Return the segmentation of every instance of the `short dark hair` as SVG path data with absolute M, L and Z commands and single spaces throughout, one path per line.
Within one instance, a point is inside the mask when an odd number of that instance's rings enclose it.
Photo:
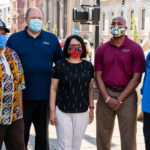
M 33 7 L 29 8 L 28 8 L 26 12 L 25 16 L 28 17 L 30 12 L 32 9 L 33 8 L 35 8 L 37 7 Z M 42 13 L 44 18 L 44 13 L 42 9 L 40 8 L 38 8 Z
M 83 40 L 80 36 L 76 35 L 72 35 L 68 37 L 65 42 L 63 50 L 63 54 L 64 58 L 69 58 L 70 56 L 67 51 L 68 51 L 68 48 L 70 43 L 72 39 L 75 39 L 81 43 L 83 52 L 81 55 L 81 58 L 85 58 L 86 56 L 86 48 L 85 44 Z

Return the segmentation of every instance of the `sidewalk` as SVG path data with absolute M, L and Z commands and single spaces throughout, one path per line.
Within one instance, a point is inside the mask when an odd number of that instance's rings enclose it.
M 96 123 L 94 118 L 94 122 L 90 125 L 87 128 L 84 138 L 82 142 L 81 150 L 96 150 Z M 145 150 L 143 134 L 143 123 L 138 121 L 137 124 L 137 150 Z M 112 150 L 121 150 L 120 145 L 120 137 L 119 132 L 118 123 L 117 119 L 116 119 L 114 131 L 113 135 L 112 144 Z M 49 133 L 50 141 L 49 139 L 50 146 L 50 150 L 57 150 L 56 131 L 54 126 L 50 125 L 49 126 Z M 34 150 L 34 130 L 32 127 L 30 141 L 29 146 L 29 150 Z
M 81 146 L 81 150 L 96 150 L 96 123 L 94 118 L 94 122 L 88 126 L 86 132 Z M 143 129 L 143 123 L 138 121 L 137 124 L 137 150 L 145 150 L 143 134 L 142 127 Z M 114 131 L 113 135 L 112 144 L 112 149 L 110 150 L 121 150 L 120 145 L 120 139 L 119 132 L 118 123 L 117 119 L 116 119 Z M 50 150 L 57 150 L 56 131 L 54 126 L 50 125 L 49 126 L 49 136 Z M 28 150 L 34 150 L 34 141 L 35 135 L 33 125 L 31 129 L 30 139 L 29 143 Z M 5 148 L 1 149 L 4 150 L 5 150 Z

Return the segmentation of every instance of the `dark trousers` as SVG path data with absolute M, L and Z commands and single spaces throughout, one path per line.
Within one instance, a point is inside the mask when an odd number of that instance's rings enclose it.
M 25 150 L 24 141 L 24 124 L 23 119 L 20 119 L 15 121 L 10 125 L 0 125 L 0 150 L 2 149 L 2 144 L 4 141 L 7 150 Z
M 24 135 L 25 144 L 26 150 L 27 150 L 28 140 L 29 142 L 30 128 L 32 123 L 33 123 L 35 130 L 35 135 L 36 133 L 35 140 L 35 150 L 49 150 L 48 133 L 48 128 L 49 114 L 48 107 L 49 109 L 49 104 L 48 100 L 39 100 L 41 101 L 33 100 L 24 100 L 23 103 L 23 108 L 24 116 L 23 116 L 25 128 Z
M 143 130 L 144 134 L 145 144 L 146 150 L 150 150 L 150 114 L 145 112 L 144 111 L 144 115 L 143 126 Z

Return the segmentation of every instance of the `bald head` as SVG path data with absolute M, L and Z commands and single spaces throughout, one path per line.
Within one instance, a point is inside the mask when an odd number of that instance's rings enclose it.
M 36 7 L 32 7 L 34 8 L 29 8 L 26 13 L 25 21 L 28 27 L 29 27 L 28 29 L 29 33 L 30 31 L 34 34 L 40 33 L 41 30 L 44 23 L 44 18 L 43 13 L 41 9 Z
M 36 11 L 40 12 L 43 16 L 44 18 L 44 13 L 43 12 L 40 8 L 36 7 L 31 7 L 33 8 L 28 8 L 28 10 L 26 12 L 26 18 L 29 17 L 29 16 L 32 11 Z
M 126 28 L 126 22 L 125 18 L 121 16 L 118 16 L 112 19 L 112 23 L 118 21 L 116 22 L 121 22 Z
M 40 8 L 34 7 L 30 8 L 29 8 L 26 13 L 26 23 L 29 24 L 30 19 L 39 19 L 43 21 L 44 20 L 44 16 L 43 12 Z

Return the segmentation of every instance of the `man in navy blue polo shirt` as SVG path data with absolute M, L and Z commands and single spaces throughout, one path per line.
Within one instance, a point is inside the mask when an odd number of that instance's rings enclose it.
M 35 150 L 49 150 L 48 137 L 48 106 L 49 94 L 50 84 L 51 72 L 52 64 L 63 57 L 61 48 L 58 40 L 56 36 L 51 33 L 46 32 L 42 30 L 43 21 L 44 19 L 43 12 L 38 8 L 29 8 L 26 13 L 26 17 L 25 20 L 28 26 L 22 31 L 14 34 L 8 39 L 7 46 L 11 48 L 16 50 L 21 60 L 24 71 L 26 84 L 26 88 L 23 92 L 23 108 L 25 128 L 25 145 L 27 150 L 28 143 L 31 123 L 33 122 L 36 134 L 35 143 Z

